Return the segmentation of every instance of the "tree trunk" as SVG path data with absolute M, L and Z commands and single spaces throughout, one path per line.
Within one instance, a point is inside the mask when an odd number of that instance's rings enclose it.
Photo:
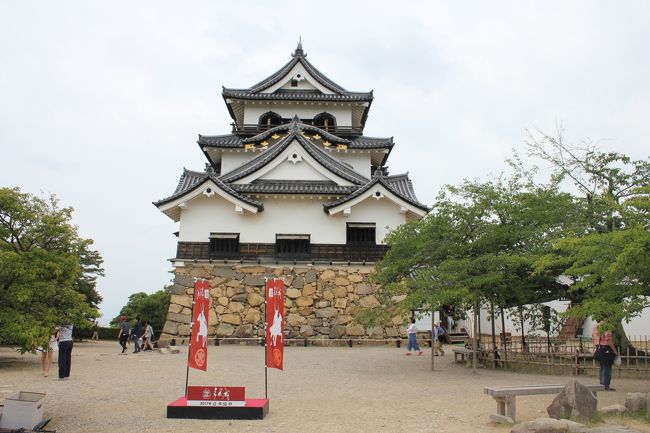
M 474 321 L 473 326 L 473 350 L 472 365 L 473 373 L 475 374 L 477 373 L 478 359 L 478 317 L 479 301 L 477 300 L 474 305 L 473 312 Z

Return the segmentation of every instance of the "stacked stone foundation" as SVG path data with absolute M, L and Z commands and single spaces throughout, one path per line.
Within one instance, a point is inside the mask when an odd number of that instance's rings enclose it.
M 369 280 L 374 270 L 373 266 L 261 266 L 200 264 L 187 264 L 177 268 L 167 320 L 158 342 L 163 346 L 173 339 L 183 341 L 189 337 L 192 297 L 195 278 L 209 279 L 213 302 L 209 314 L 208 338 L 237 338 L 246 339 L 264 337 L 264 287 L 266 278 L 282 278 L 285 283 L 285 337 L 291 339 L 360 339 L 377 340 L 399 338 L 405 336 L 402 316 L 397 316 L 379 326 L 366 327 L 353 321 L 354 316 L 363 309 L 380 306 L 375 294 L 378 286 Z

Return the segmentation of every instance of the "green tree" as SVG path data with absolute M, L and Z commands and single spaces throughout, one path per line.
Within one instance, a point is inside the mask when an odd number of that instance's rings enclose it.
M 449 303 L 471 307 L 476 307 L 487 302 L 503 307 L 551 299 L 560 287 L 551 273 L 533 273 L 533 263 L 548 247 L 554 233 L 567 229 L 574 208 L 571 196 L 557 192 L 552 186 L 541 187 L 523 181 L 516 177 L 506 181 L 502 179 L 484 183 L 465 181 L 462 185 L 449 187 L 440 194 L 431 213 L 421 220 L 405 224 L 389 234 L 385 241 L 391 246 L 384 260 L 377 264 L 375 278 L 381 285 L 382 304 L 391 307 L 391 299 L 400 299 L 399 307 L 403 314 L 410 310 L 432 310 Z M 373 313 L 379 317 L 381 311 Z
M 576 191 L 576 202 L 581 210 L 578 229 L 571 236 L 559 236 L 553 243 L 554 249 L 537 261 L 536 269 L 545 272 L 551 271 L 572 278 L 573 282 L 567 295 L 572 300 L 572 307 L 567 313 L 581 320 L 589 316 L 603 319 L 607 328 L 617 328 L 622 337 L 624 348 L 627 344 L 620 322 L 636 316 L 649 305 L 650 287 L 648 254 L 650 250 L 648 238 L 650 208 L 648 201 L 650 182 L 650 161 L 634 160 L 623 154 L 611 152 L 600 152 L 596 143 L 590 142 L 575 146 L 566 144 L 560 130 L 556 138 L 546 134 L 531 135 L 528 144 L 529 154 L 552 165 L 554 182 Z M 519 172 L 531 171 L 519 164 Z
M 92 241 L 78 237 L 76 226 L 71 225 L 72 208 L 60 208 L 57 199 L 53 196 L 42 198 L 22 192 L 17 188 L 0 188 L 0 342 L 19 345 L 22 352 L 34 350 L 37 346 L 46 344 L 54 327 L 61 324 L 72 323 L 79 327 L 87 327 L 90 319 L 96 318 L 99 314 L 92 299 L 100 299 L 95 290 L 93 276 L 101 275 L 101 255 L 89 249 Z M 82 255 L 93 256 L 94 267 L 84 267 Z
M 135 293 L 129 296 L 127 304 L 121 309 L 119 315 L 111 320 L 110 325 L 117 327 L 120 323 L 119 317 L 123 315 L 130 319 L 138 317 L 145 321 L 149 322 L 153 328 L 159 332 L 163 329 L 166 320 L 169 307 L 171 294 L 170 290 L 171 286 L 167 286 L 163 289 L 151 294 L 140 292 Z

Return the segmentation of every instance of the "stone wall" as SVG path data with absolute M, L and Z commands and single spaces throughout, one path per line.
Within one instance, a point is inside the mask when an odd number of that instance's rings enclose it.
M 364 308 L 374 308 L 380 304 L 374 294 L 378 286 L 369 281 L 373 266 L 263 266 L 188 264 L 177 269 L 167 320 L 160 338 L 162 343 L 172 338 L 184 338 L 190 335 L 190 318 L 194 277 L 209 279 L 213 304 L 209 314 L 209 338 L 240 338 L 261 337 L 264 333 L 264 302 L 263 291 L 266 278 L 282 278 L 285 282 L 285 334 L 290 338 L 353 339 L 376 339 L 395 338 L 405 335 L 402 317 L 398 316 L 381 326 L 367 327 L 352 322 L 354 315 Z

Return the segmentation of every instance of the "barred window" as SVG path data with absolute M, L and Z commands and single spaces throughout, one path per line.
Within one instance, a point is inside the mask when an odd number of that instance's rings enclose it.
M 310 240 L 310 235 L 300 234 L 276 234 L 276 254 L 282 256 L 303 256 L 309 254 Z
M 376 223 L 347 223 L 347 230 L 346 243 L 349 245 L 376 245 Z
M 239 253 L 239 233 L 210 233 L 210 245 L 209 250 L 210 254 L 217 255 L 230 255 Z

